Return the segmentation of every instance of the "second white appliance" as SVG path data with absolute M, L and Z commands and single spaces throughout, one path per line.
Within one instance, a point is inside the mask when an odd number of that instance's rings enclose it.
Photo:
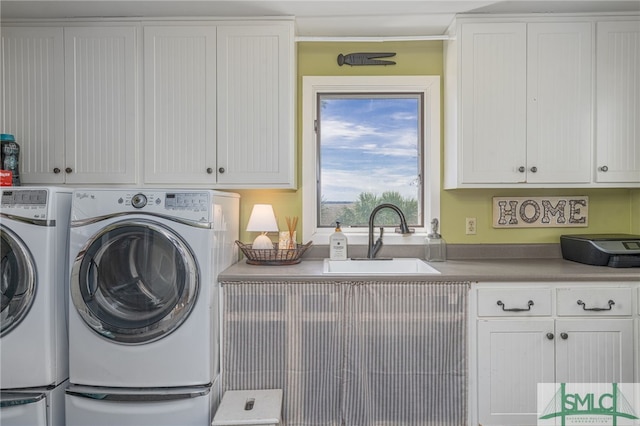
M 1 189 L 0 235 L 2 243 L 0 285 L 2 304 L 0 312 L 0 390 L 58 386 L 68 378 L 67 329 L 67 253 L 68 227 L 71 204 L 71 190 L 52 187 L 9 187 Z
M 210 385 L 217 379 L 219 372 L 219 350 L 218 273 L 237 260 L 237 251 L 234 244 L 239 232 L 239 195 L 209 190 L 190 190 L 78 189 L 73 194 L 70 237 L 71 305 L 69 311 L 70 379 L 71 385 L 120 388 L 159 388 Z

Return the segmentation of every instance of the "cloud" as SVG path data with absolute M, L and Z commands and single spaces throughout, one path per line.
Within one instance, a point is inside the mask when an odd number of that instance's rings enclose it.
M 361 192 L 371 192 L 377 194 L 387 191 L 397 191 L 406 197 L 417 198 L 418 187 L 416 186 L 419 170 L 417 100 L 380 98 L 370 99 L 356 99 L 342 98 L 326 100 L 323 104 L 320 123 L 322 181 L 322 198 L 328 201 L 354 201 Z
M 371 136 L 378 135 L 379 131 L 373 127 L 353 123 L 346 120 L 328 119 L 330 120 L 323 120 L 321 124 L 321 129 L 322 145 L 329 145 L 346 140 L 355 140 L 367 136 Z
M 414 184 L 417 177 L 414 173 L 403 173 L 397 168 L 391 168 L 381 167 L 374 170 L 368 169 L 335 170 L 323 171 L 321 178 L 323 200 L 332 201 L 355 201 L 361 192 L 370 192 L 379 195 L 386 191 L 396 191 L 406 197 L 417 198 L 417 193 L 419 188 Z

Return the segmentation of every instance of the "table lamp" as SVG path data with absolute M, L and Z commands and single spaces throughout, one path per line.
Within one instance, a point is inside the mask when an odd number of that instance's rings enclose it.
M 261 232 L 261 234 L 255 238 L 252 245 L 252 249 L 273 249 L 273 243 L 267 235 L 267 232 L 275 232 L 279 231 L 272 205 L 268 204 L 254 204 L 246 229 L 249 232 Z

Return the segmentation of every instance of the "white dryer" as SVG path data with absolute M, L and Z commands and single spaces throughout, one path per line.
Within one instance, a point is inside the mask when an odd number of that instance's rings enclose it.
M 66 314 L 68 281 L 68 241 L 71 194 L 71 189 L 48 187 L 5 187 L 1 191 L 0 226 L 1 245 L 1 265 L 0 288 L 1 292 L 0 333 L 0 389 L 5 390 L 56 386 L 68 379 L 68 348 Z
M 238 259 L 234 243 L 239 233 L 239 195 L 209 190 L 103 189 L 76 189 L 73 195 L 70 237 L 70 287 L 71 305 L 69 310 L 70 384 L 108 388 L 153 388 L 210 386 L 219 376 L 219 350 L 218 273 Z M 74 395 L 74 389 L 66 396 Z

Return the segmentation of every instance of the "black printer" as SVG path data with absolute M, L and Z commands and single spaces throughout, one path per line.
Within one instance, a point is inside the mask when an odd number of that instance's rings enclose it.
M 640 235 L 622 234 L 587 234 L 585 235 L 562 235 L 560 239 L 562 255 L 564 259 L 586 264 L 599 266 L 620 267 L 640 267 Z

